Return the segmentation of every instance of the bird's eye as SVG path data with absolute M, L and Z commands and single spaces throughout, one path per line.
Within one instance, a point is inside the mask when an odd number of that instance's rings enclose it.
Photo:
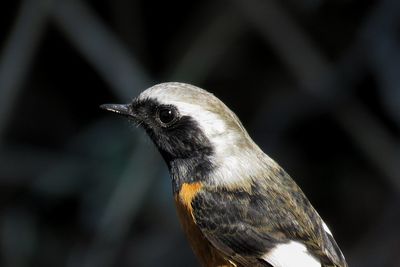
M 179 115 L 177 111 L 174 107 L 170 106 L 162 106 L 162 107 L 158 109 L 158 117 L 159 121 L 164 125 L 162 126 L 168 126 L 175 122 L 178 119 Z

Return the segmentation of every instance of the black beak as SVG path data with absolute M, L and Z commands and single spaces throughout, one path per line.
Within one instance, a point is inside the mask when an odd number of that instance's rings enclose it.
M 129 104 L 104 104 L 99 106 L 101 108 L 108 111 L 110 111 L 121 115 L 128 116 L 133 116 L 132 111 Z

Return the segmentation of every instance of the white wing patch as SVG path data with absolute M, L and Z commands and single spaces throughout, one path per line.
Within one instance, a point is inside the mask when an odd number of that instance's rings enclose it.
M 262 257 L 264 260 L 275 267 L 321 267 L 321 263 L 313 256 L 309 253 L 305 245 L 295 241 L 288 242 L 290 243 L 282 244 L 278 245 L 269 252 Z

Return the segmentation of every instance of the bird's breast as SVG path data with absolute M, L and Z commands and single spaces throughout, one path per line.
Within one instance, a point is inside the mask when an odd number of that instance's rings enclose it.
M 201 191 L 202 187 L 202 183 L 200 182 L 196 182 L 192 183 L 183 183 L 179 191 L 178 195 L 178 199 L 179 203 L 185 207 L 187 213 L 189 213 L 193 218 L 193 214 L 192 201 L 197 194 Z
M 234 266 L 226 260 L 222 255 L 207 239 L 202 233 L 196 224 L 193 214 L 192 200 L 202 189 L 202 185 L 199 181 L 194 183 L 183 183 L 179 191 L 175 195 L 175 202 L 179 219 L 188 240 L 195 254 L 203 266 L 210 267 L 230 267 Z

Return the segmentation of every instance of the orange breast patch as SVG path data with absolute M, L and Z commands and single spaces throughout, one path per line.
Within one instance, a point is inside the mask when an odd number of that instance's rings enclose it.
M 203 185 L 199 182 L 194 182 L 196 183 L 185 183 L 181 186 L 181 190 L 179 192 L 179 198 L 182 204 L 187 208 L 191 215 L 192 213 L 192 208 L 191 203 L 196 194 L 201 190 L 202 186 Z
M 196 224 L 194 220 L 192 207 L 191 203 L 193 199 L 196 195 L 202 189 L 202 185 L 199 181 L 195 183 L 184 183 L 181 187 L 180 191 L 175 196 L 175 198 L 178 215 L 184 231 L 191 245 L 194 252 L 200 261 L 202 266 L 213 267 L 232 267 L 235 265 L 232 264 L 213 246 L 211 244 L 203 234 Z

